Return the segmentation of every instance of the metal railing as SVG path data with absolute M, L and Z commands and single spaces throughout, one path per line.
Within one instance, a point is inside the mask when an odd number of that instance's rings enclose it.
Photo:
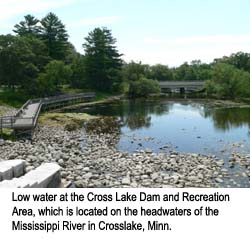
M 36 126 L 39 115 L 41 110 L 44 105 L 48 105 L 57 103 L 62 102 L 71 101 L 75 100 L 93 98 L 95 95 L 95 93 L 91 92 L 87 93 L 71 94 L 67 94 L 53 97 L 41 98 L 28 100 L 17 112 L 14 116 L 8 116 L 0 117 L 0 129 L 7 128 L 15 129 L 16 128 L 25 128 L 25 127 L 29 128 L 33 128 Z M 25 111 L 26 110 L 28 105 L 32 104 L 36 104 L 34 103 L 39 103 L 38 107 L 35 112 L 33 117 L 21 117 L 21 116 Z
M 22 117 L 10 116 L 6 116 L 4 117 L 0 117 L 0 129 L 4 128 L 8 128 L 13 129 L 20 127 L 21 128 L 29 127 L 29 128 L 33 126 L 34 124 L 34 117 Z

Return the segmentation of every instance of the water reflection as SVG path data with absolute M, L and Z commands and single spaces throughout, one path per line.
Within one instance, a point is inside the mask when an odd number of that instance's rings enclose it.
M 218 109 L 206 108 L 205 106 L 204 111 L 204 116 L 205 118 L 210 117 L 212 118 L 214 125 L 215 128 L 224 131 L 228 131 L 235 128 L 239 128 L 245 126 L 243 125 L 250 127 L 250 109 L 248 108 L 222 108 Z
M 122 105 L 123 107 L 123 113 L 120 117 L 122 121 L 124 126 L 126 126 L 130 128 L 130 130 L 133 130 L 141 128 L 148 128 L 152 125 L 151 124 L 152 115 L 155 115 L 160 116 L 168 113 L 169 109 L 169 105 L 165 104 L 160 104 L 158 105 L 153 102 L 134 101 L 130 101 L 129 103 L 124 102 Z
M 201 102 L 187 101 L 180 101 L 176 102 L 164 100 L 152 101 L 134 100 L 132 101 L 123 101 L 115 103 L 96 105 L 90 108 L 84 108 L 79 111 L 81 112 L 85 112 L 96 115 L 111 116 L 119 117 L 124 126 L 128 127 L 130 130 L 134 130 L 144 128 L 150 128 L 152 124 L 152 118 L 156 116 L 158 117 L 165 117 L 176 114 L 176 119 L 172 119 L 178 121 L 182 114 L 188 116 L 199 114 L 201 118 L 207 119 L 208 121 L 213 123 L 215 129 L 226 132 L 236 128 L 240 128 L 247 125 L 250 130 L 250 108 L 213 108 Z M 185 128 L 185 117 L 181 123 Z M 162 125 L 164 121 L 164 118 L 160 120 Z

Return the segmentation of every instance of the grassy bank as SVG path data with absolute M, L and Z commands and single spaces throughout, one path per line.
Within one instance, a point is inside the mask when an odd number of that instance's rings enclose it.
M 15 90 L 4 89 L 0 89 L 0 105 L 7 105 L 12 107 L 19 108 L 29 99 L 32 97 L 25 94 L 20 90 Z
M 27 95 L 28 94 L 19 89 L 14 89 L 14 90 L 6 88 L 0 88 L 0 105 L 7 105 L 12 107 L 19 108 L 28 100 L 34 98 L 38 97 L 37 96 Z M 93 101 L 98 101 L 106 99 L 112 96 L 114 96 L 114 94 L 104 92 L 96 91 L 89 89 L 78 89 L 72 88 L 67 85 L 62 85 L 59 90 L 60 94 L 72 94 L 88 92 L 95 92 L 96 94 L 95 99 L 94 97 Z
M 39 119 L 39 123 L 41 126 L 45 126 L 45 125 L 49 126 L 60 127 L 67 130 L 72 131 L 77 129 L 83 126 L 84 123 L 90 120 L 98 118 L 85 113 L 45 113 L 41 115 Z

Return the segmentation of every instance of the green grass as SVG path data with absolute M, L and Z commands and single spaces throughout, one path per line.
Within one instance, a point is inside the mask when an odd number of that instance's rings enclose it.
M 11 106 L 17 108 L 21 107 L 21 106 L 31 97 L 24 94 L 24 93 L 19 90 L 15 90 L 15 91 L 7 89 L 1 89 L 0 94 L 0 104 L 2 105 L 6 105 Z
M 70 85 L 64 84 L 66 85 L 61 85 L 60 87 L 60 91 L 62 91 L 64 93 L 72 94 L 76 93 L 80 93 L 84 91 L 81 89 L 72 88 Z
M 14 140 L 14 131 L 10 129 L 3 129 L 2 132 L 2 136 L 4 140 Z
M 12 107 L 19 108 L 28 100 L 36 97 L 30 96 L 26 94 L 22 91 L 17 89 L 15 91 L 10 89 L 4 88 L 0 88 L 0 105 L 7 105 Z M 95 99 L 94 97 L 93 101 L 99 101 L 107 99 L 109 97 L 117 95 L 117 94 L 108 93 L 99 91 L 95 91 L 90 89 L 77 89 L 73 88 L 68 85 L 61 85 L 60 88 L 61 92 L 70 94 L 88 92 L 95 92 L 96 94 Z
M 96 93 L 96 97 L 95 95 L 94 101 L 98 101 L 106 99 L 109 97 L 117 95 L 118 94 L 115 94 L 107 93 L 98 91 L 94 93 Z
M 114 96 L 118 94 L 106 93 L 108 92 L 97 91 L 90 89 L 79 89 L 73 88 L 69 85 L 65 84 L 60 86 L 60 90 L 64 93 L 74 94 L 75 93 L 93 92 L 97 93 L 96 94 L 95 99 L 94 97 L 93 101 L 98 101 L 103 100 L 111 96 Z

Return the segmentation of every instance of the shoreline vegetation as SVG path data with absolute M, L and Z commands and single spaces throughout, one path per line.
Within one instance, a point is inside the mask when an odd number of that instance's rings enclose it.
M 105 27 L 95 28 L 87 34 L 83 32 L 83 41 L 82 46 L 84 54 L 78 53 L 69 39 L 69 35 L 66 27 L 56 14 L 50 12 L 40 19 L 29 14 L 25 16 L 23 20 L 13 26 L 13 34 L 0 35 L 0 87 L 0 101 L 16 107 L 29 98 L 34 98 L 52 96 L 67 92 L 73 93 L 89 91 L 97 92 L 97 100 L 113 95 L 124 94 L 134 98 L 141 97 L 147 97 L 153 94 L 157 95 L 161 91 L 158 81 L 204 81 L 205 87 L 202 96 L 210 98 L 225 99 L 246 99 L 250 97 L 250 54 L 243 52 L 232 53 L 231 55 L 215 59 L 210 63 L 204 63 L 197 59 L 190 62 L 185 62 L 177 67 L 172 67 L 162 64 L 149 65 L 141 62 L 125 62 L 117 46 L 117 40 L 112 34 L 112 30 Z
M 33 169 L 45 162 L 57 162 L 62 168 L 62 178 L 68 181 L 72 181 L 76 187 L 223 187 L 239 187 L 238 183 L 234 181 L 230 181 L 230 176 L 228 170 L 224 167 L 225 161 L 212 155 L 181 153 L 175 151 L 171 151 L 167 153 L 154 153 L 149 149 L 138 151 L 134 153 L 121 152 L 115 148 L 120 136 L 119 123 L 115 118 L 111 117 L 92 116 L 84 113 L 67 113 L 49 112 L 43 114 L 39 119 L 39 125 L 35 132 L 32 140 L 23 140 L 14 142 L 7 140 L 0 140 L 1 154 L 1 159 L 23 159 L 27 161 L 27 172 Z M 235 154 L 230 157 L 229 164 L 238 165 L 247 170 L 241 173 L 240 169 L 234 173 L 247 179 L 250 175 L 250 155 Z M 220 101 L 210 105 L 222 107 L 222 103 L 226 106 L 239 106 L 239 103 L 228 102 Z M 105 100 L 99 101 L 85 104 L 91 105 L 105 102 Z M 13 111 L 13 107 L 8 110 Z M 113 100 L 109 98 L 108 101 Z

